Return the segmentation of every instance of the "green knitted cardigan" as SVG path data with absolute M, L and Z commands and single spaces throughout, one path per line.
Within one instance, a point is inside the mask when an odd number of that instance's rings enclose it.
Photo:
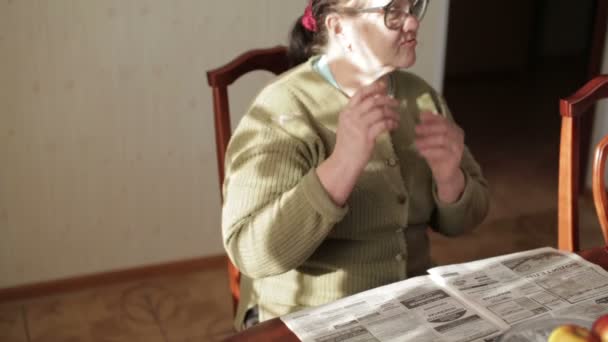
M 335 206 L 316 175 L 316 169 L 334 150 L 339 113 L 350 99 L 312 68 L 314 57 L 305 63 L 280 76 L 260 92 L 234 132 L 226 154 L 226 173 L 223 194 L 222 231 L 225 248 L 230 258 L 243 274 L 241 282 L 241 298 L 235 319 L 235 326 L 240 329 L 246 309 L 258 305 L 261 322 L 305 307 L 321 305 L 355 293 L 424 273 L 431 264 L 426 227 L 449 236 L 459 235 L 480 223 L 487 213 L 489 204 L 487 184 L 478 165 L 466 148 L 461 165 L 466 181 L 465 190 L 456 203 L 444 204 L 437 198 L 435 185 L 428 165 L 417 152 L 413 144 L 415 125 L 419 118 L 421 98 L 431 99 L 431 109 L 453 119 L 444 101 L 422 78 L 403 71 L 395 71 L 390 75 L 395 98 L 400 100 L 401 123 L 397 130 L 378 138 L 373 155 L 344 207 Z

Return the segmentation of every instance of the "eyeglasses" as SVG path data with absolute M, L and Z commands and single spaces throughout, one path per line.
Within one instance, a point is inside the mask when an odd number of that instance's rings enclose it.
M 349 11 L 351 14 L 370 13 L 384 13 L 384 22 L 386 27 L 392 30 L 400 30 L 409 16 L 415 17 L 419 21 L 423 20 L 428 4 L 430 0 L 418 0 L 404 1 L 392 0 L 387 5 L 380 7 L 374 7 L 362 9 L 352 8 L 343 8 L 347 14 Z M 405 6 L 401 6 L 395 3 L 404 2 Z

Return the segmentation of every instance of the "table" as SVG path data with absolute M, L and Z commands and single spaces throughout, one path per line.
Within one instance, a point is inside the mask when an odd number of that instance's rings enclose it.
M 273 341 L 290 342 L 298 342 L 300 341 L 287 327 L 278 317 L 261 323 L 255 326 L 245 330 L 224 340 L 226 342 L 238 341 L 267 342 Z M 608 271 L 608 247 L 600 247 L 591 249 L 577 253 L 587 260 L 601 266 Z

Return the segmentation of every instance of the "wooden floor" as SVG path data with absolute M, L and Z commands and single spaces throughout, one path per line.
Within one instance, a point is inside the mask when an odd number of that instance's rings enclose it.
M 573 83 L 580 82 L 580 76 L 558 65 L 559 72 L 544 73 L 540 71 L 526 76 L 511 75 L 480 80 L 451 80 L 447 82 L 445 92 L 454 114 L 467 133 L 467 143 L 482 166 L 490 183 L 492 202 L 490 215 L 478 230 L 467 236 L 449 239 L 438 236 L 432 237 L 434 259 L 440 264 L 459 262 L 543 246 L 556 246 L 556 215 L 557 163 L 559 130 L 558 97 L 567 95 L 575 89 Z M 217 341 L 231 333 L 231 309 L 226 277 L 223 269 L 189 274 L 152 278 L 48 297 L 0 304 L 0 341 L 7 342 L 59 341 L 70 342 L 118 342 L 135 341 L 156 342 Z M 601 236 L 591 200 L 587 196 L 581 202 L 582 246 L 599 245 Z
M 232 332 L 231 319 L 231 303 L 227 288 L 227 280 L 224 268 L 178 276 L 151 278 L 54 296 L 11 303 L 0 304 L 0 342 L 10 342 L 161 342 L 218 341 Z

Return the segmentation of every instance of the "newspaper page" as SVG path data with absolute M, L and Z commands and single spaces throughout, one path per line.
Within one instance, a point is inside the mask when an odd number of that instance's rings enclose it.
M 575 317 L 594 319 L 608 311 L 608 273 L 600 267 L 585 260 L 576 254 L 564 252 L 547 247 L 468 263 L 437 267 L 428 271 L 433 279 L 455 291 L 467 301 L 472 302 L 478 309 L 485 310 L 496 317 L 500 323 L 511 325 L 527 320 L 542 317 Z
M 455 341 L 459 342 L 470 341 L 489 341 L 503 330 L 493 321 L 452 295 L 436 283 L 428 276 L 421 276 L 367 291 L 319 307 L 307 309 L 281 317 L 283 321 L 296 335 L 301 341 L 328 342 L 383 341 Z

